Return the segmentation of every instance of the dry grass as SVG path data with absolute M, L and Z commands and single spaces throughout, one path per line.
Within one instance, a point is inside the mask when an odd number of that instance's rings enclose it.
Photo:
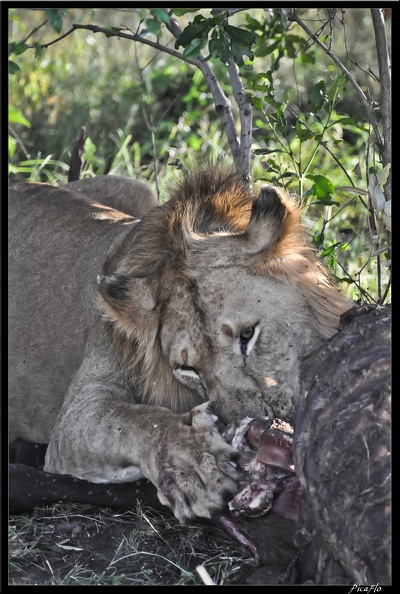
M 9 523 L 9 585 L 195 585 L 203 584 L 203 580 L 196 568 L 202 565 L 214 583 L 218 585 L 240 583 L 242 573 L 254 565 L 254 560 L 246 549 L 233 540 L 220 528 L 205 524 L 181 525 L 172 516 L 139 506 L 135 511 L 117 514 L 108 510 L 73 504 L 62 504 L 51 507 L 39 506 L 34 513 L 12 516 Z

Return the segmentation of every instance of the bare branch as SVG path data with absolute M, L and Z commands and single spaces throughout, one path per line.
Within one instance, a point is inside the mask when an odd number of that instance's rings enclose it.
M 379 72 L 381 87 L 381 107 L 383 131 L 384 141 L 383 145 L 382 158 L 384 167 L 391 162 L 392 139 L 391 138 L 391 69 L 388 50 L 384 18 L 382 10 L 378 8 L 371 8 L 371 13 L 375 34 Z M 385 185 L 385 196 L 386 200 L 391 200 L 391 170 Z

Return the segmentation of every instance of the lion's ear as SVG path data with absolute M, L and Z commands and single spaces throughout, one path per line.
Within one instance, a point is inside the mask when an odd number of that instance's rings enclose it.
M 151 280 L 148 278 L 141 278 L 129 277 L 122 275 L 107 275 L 109 276 L 98 275 L 97 280 L 99 292 L 109 306 L 116 311 L 125 312 L 129 312 L 133 315 L 148 313 L 155 307 L 156 303 Z
M 288 217 L 290 212 L 286 205 L 282 200 L 282 196 L 278 190 L 271 186 L 264 186 L 261 190 L 259 195 L 253 203 L 250 220 L 243 237 L 247 242 L 248 249 L 250 253 L 255 253 L 269 251 L 281 238 L 284 234 L 286 227 Z
M 298 204 L 284 192 L 272 186 L 264 186 L 259 195 L 253 203 L 250 220 L 243 237 L 247 242 L 247 248 L 249 253 L 254 254 L 265 254 L 276 248 L 284 242 L 290 237 L 296 236 L 297 240 L 301 240 L 300 216 L 301 209 Z

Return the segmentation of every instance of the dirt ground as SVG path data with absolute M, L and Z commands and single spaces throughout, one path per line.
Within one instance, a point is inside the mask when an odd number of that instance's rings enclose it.
M 87 505 L 60 504 L 53 506 L 40 506 L 32 513 L 11 516 L 9 526 L 9 569 L 8 584 L 13 585 L 169 585 L 192 585 L 204 583 L 195 567 L 203 566 L 214 584 L 261 584 L 276 583 L 285 568 L 289 563 L 294 551 L 290 544 L 294 523 L 272 513 L 260 521 L 251 520 L 249 524 L 263 530 L 263 550 L 257 561 L 253 554 L 216 523 L 199 523 L 181 526 L 172 515 L 140 507 L 135 511 L 118 514 L 108 509 L 95 508 Z

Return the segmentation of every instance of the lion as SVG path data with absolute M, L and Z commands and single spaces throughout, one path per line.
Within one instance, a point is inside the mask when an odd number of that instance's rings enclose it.
M 141 219 L 148 212 L 159 204 L 149 184 L 143 181 L 116 175 L 99 175 L 95 177 L 85 178 L 65 184 L 65 188 L 81 193 L 85 196 L 122 212 L 130 215 L 135 218 Z
M 181 523 L 196 517 L 209 518 L 225 504 L 227 494 L 236 492 L 237 468 L 234 449 L 206 425 L 191 422 L 190 410 L 206 402 L 223 424 L 247 416 L 269 415 L 293 422 L 305 361 L 337 331 L 341 314 L 354 304 L 334 288 L 327 272 L 308 245 L 301 222 L 301 205 L 282 190 L 268 185 L 255 192 L 233 171 L 218 166 L 188 172 L 174 187 L 167 202 L 149 211 L 140 222 L 69 189 L 37 183 L 24 183 L 10 189 L 9 224 L 9 351 L 10 437 L 48 444 L 44 470 L 51 473 L 66 474 L 95 483 L 135 482 L 144 476 L 155 485 L 160 503 L 169 506 Z

